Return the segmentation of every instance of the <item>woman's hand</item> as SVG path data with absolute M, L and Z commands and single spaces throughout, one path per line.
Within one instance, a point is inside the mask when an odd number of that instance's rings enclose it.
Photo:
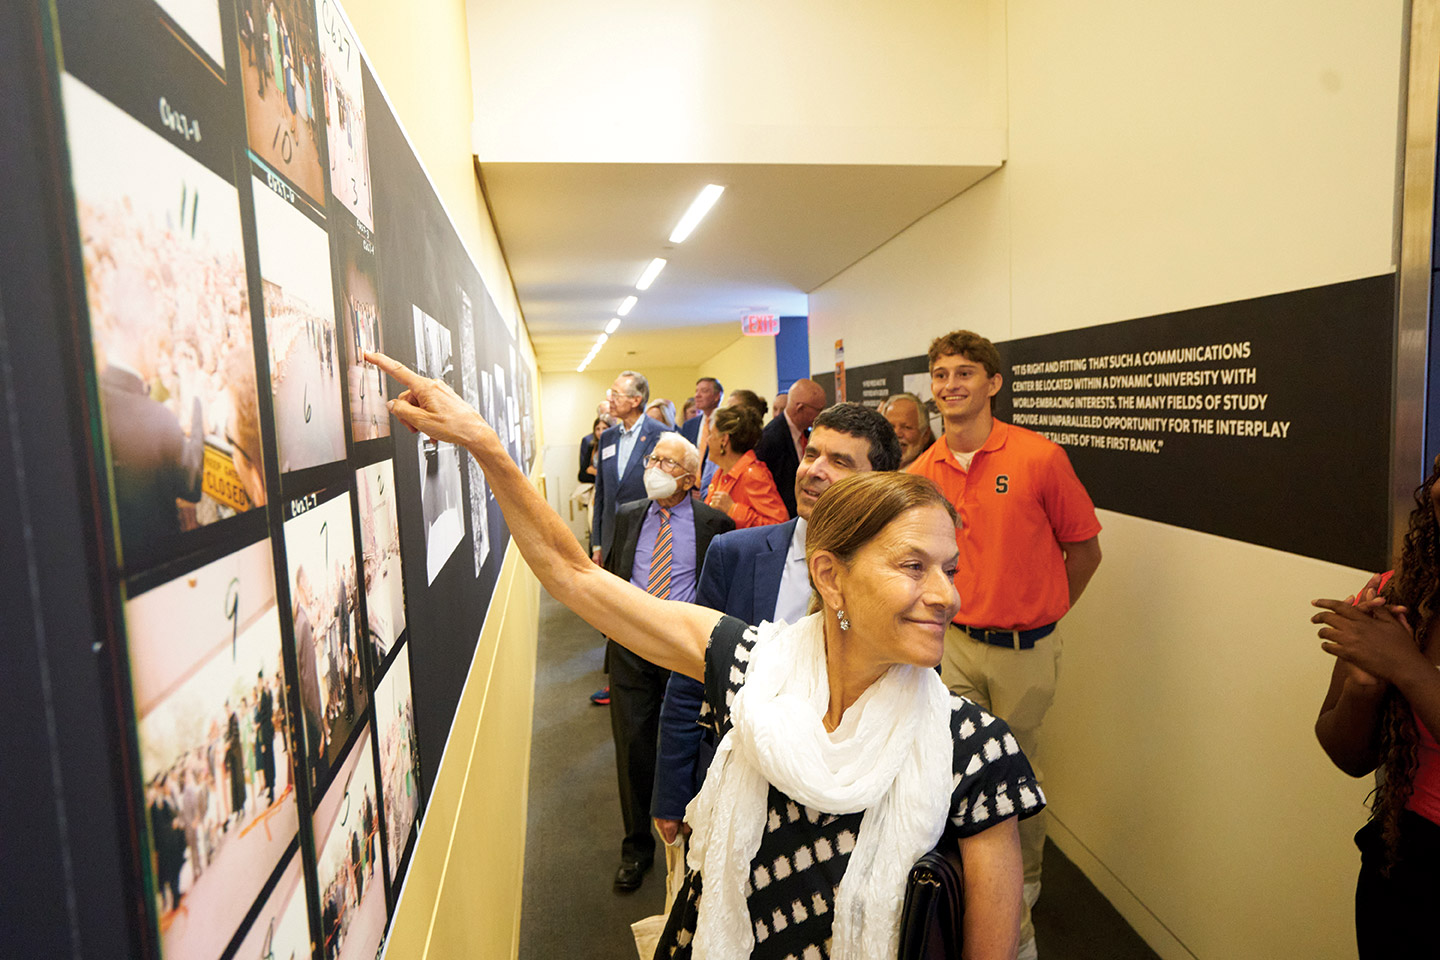
M 1323 625 L 1317 635 L 1323 640 L 1322 649 L 1344 663 L 1349 669 L 1348 679 L 1359 685 L 1370 686 L 1384 681 L 1396 683 L 1409 672 L 1418 668 L 1433 669 L 1416 645 L 1403 608 L 1386 606 L 1382 597 L 1364 597 L 1363 592 L 1356 605 L 1341 600 L 1323 599 L 1313 601 L 1312 605 L 1322 609 L 1311 618 L 1311 622 Z
M 728 492 L 721 491 L 712 494 L 709 505 L 718 510 L 729 515 L 736 504 Z
M 365 360 L 373 364 L 407 388 L 400 395 L 388 403 L 389 410 L 411 430 L 421 432 L 438 441 L 457 444 L 470 448 L 484 438 L 486 432 L 493 433 L 480 415 L 443 381 L 421 376 L 399 362 L 381 353 L 365 353 Z

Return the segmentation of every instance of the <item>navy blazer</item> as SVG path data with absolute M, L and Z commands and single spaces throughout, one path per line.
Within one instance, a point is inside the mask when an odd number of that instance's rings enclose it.
M 791 518 L 798 516 L 794 489 L 799 460 L 789 423 L 783 412 L 763 428 L 760 439 L 754 449 L 757 459 L 765 463 L 771 472 L 778 492 Z M 801 432 L 808 436 L 808 430 Z
M 701 571 L 695 602 L 738 618 L 750 625 L 772 619 L 785 561 L 799 519 L 793 519 L 785 523 L 737 530 L 713 538 Z M 672 672 L 661 709 L 654 793 L 650 807 L 653 818 L 683 820 L 685 807 L 698 792 L 710 764 L 716 745 L 697 722 L 705 688 L 700 681 Z
M 679 432 L 692 443 L 698 445 L 698 437 L 702 420 L 702 416 L 698 414 L 686 420 L 680 427 Z
M 621 467 L 618 454 L 620 426 L 608 428 L 599 438 L 600 452 L 595 484 L 593 519 L 591 546 L 602 548 L 602 559 L 608 555 L 614 535 L 616 511 L 619 504 L 647 498 L 643 480 L 644 468 L 642 462 L 645 456 L 650 455 L 660 436 L 669 429 L 643 413 L 639 419 L 640 431 L 628 462 Z M 613 451 L 610 456 L 606 456 L 607 447 Z

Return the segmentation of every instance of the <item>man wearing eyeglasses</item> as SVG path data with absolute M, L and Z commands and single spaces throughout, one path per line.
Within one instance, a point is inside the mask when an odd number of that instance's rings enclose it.
M 591 542 L 593 560 L 602 564 L 612 545 L 617 508 L 620 504 L 645 499 L 642 459 L 651 453 L 657 440 L 666 432 L 665 426 L 642 414 L 649 398 L 648 380 L 636 371 L 624 371 L 616 377 L 606 395 L 612 414 L 620 422 L 601 433 L 593 502 L 595 506 Z
M 626 503 L 616 511 L 613 541 L 605 562 L 606 570 L 661 598 L 689 602 L 695 598 L 699 568 L 712 538 L 736 527 L 726 514 L 690 496 L 701 463 L 697 448 L 678 433 L 666 432 L 655 442 L 653 452 L 643 458 L 645 499 Z M 655 773 L 659 714 L 670 673 L 609 639 L 605 655 L 610 682 L 612 732 L 615 742 L 618 780 L 625 835 L 614 883 L 616 891 L 631 891 L 639 887 L 654 858 L 655 840 L 651 828 L 650 809 Z

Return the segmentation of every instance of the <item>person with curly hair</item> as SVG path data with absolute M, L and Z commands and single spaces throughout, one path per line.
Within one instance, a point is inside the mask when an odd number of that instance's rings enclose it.
M 1337 659 L 1315 728 L 1318 740 L 1336 766 L 1354 778 L 1377 772 L 1371 817 L 1354 837 L 1362 857 L 1356 892 L 1356 933 L 1360 959 L 1428 955 L 1434 948 L 1433 924 L 1429 912 L 1440 899 L 1440 746 L 1435 735 L 1440 729 L 1440 641 L 1440 470 L 1440 457 L 1433 471 L 1417 490 L 1397 570 L 1371 579 L 1357 596 L 1344 600 L 1313 600 L 1322 648 Z

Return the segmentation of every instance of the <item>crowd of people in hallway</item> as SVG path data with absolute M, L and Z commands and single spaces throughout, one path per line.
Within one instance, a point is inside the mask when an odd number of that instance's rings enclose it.
M 896 393 L 875 406 L 830 402 L 819 382 L 795 380 L 772 408 L 752 389 L 726 389 L 713 376 L 699 379 L 676 438 L 662 415 L 670 401 L 650 398 L 648 380 L 637 370 L 619 373 L 599 406 L 593 432 L 582 444 L 579 479 L 593 483 L 592 558 L 618 577 L 652 593 L 650 546 L 657 531 L 639 519 L 658 502 L 669 516 L 694 493 L 683 520 L 695 533 L 669 542 L 667 599 L 694 602 L 749 623 L 800 623 L 810 612 L 812 581 L 806 565 L 809 521 L 816 502 L 831 485 L 858 473 L 903 471 L 928 479 L 956 513 L 959 556 L 953 583 L 963 601 L 946 627 L 939 672 L 948 689 L 1007 722 L 1012 741 L 1034 770 L 1031 804 L 1010 807 L 1018 817 L 1021 858 L 1020 957 L 1037 955 L 1029 911 L 1039 894 L 1045 825 L 1038 753 L 1043 720 L 1054 695 L 1061 646 L 1055 625 L 1079 596 L 1100 562 L 1096 512 L 1062 448 L 1030 431 L 994 420 L 991 409 L 1003 382 L 999 353 L 990 341 L 966 330 L 936 338 L 929 355 L 932 391 L 946 434 L 935 440 L 926 403 L 912 393 Z M 618 637 L 606 643 L 610 685 L 591 698 L 611 708 L 624 832 L 615 888 L 637 890 L 656 856 L 651 818 L 664 844 L 679 844 L 687 833 L 686 810 L 700 793 L 718 742 L 706 733 L 705 683 L 661 668 L 625 649 Z M 674 479 L 656 499 L 656 476 Z
M 610 686 L 592 699 L 611 708 L 623 832 L 613 886 L 621 892 L 639 889 L 661 850 L 683 877 L 652 955 L 659 957 L 895 957 L 905 876 L 919 853 L 957 843 L 965 872 L 965 957 L 1038 957 L 1030 912 L 1041 890 L 1045 798 L 1040 760 L 1044 718 L 1054 697 L 1062 646 L 1059 626 L 1101 564 L 1100 521 L 1063 448 L 1038 434 L 994 418 L 994 400 L 1004 386 L 999 353 L 991 341 L 963 329 L 935 338 L 927 356 L 933 400 L 897 393 L 876 407 L 829 400 L 819 383 L 798 379 L 775 404 L 704 376 L 674 426 L 671 401 L 652 400 L 645 375 L 627 369 L 615 378 L 582 445 L 578 479 L 594 485 L 589 557 L 504 454 L 493 432 L 443 384 L 419 378 L 387 357 L 370 358 L 407 387 L 392 409 L 409 426 L 465 445 L 490 478 L 520 550 L 546 589 L 604 634 Z M 1315 601 L 1324 649 L 1338 660 L 1315 730 L 1336 765 L 1355 776 L 1384 770 L 1373 818 L 1357 838 L 1364 855 L 1357 911 L 1362 957 L 1407 955 L 1431 890 L 1440 810 L 1440 750 L 1427 730 L 1440 727 L 1434 604 L 1440 522 L 1439 462 L 1419 493 L 1398 575 L 1375 578 L 1351 599 Z M 930 430 L 931 402 L 944 425 L 938 438 Z

